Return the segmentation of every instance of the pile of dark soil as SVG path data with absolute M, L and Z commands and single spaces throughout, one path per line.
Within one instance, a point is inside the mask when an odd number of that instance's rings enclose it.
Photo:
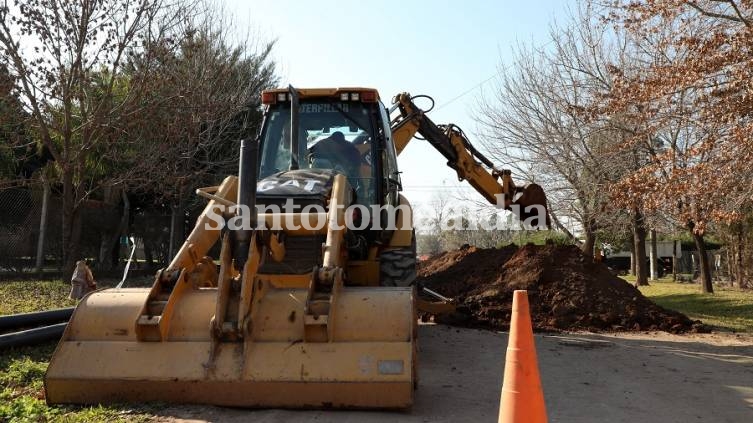
M 509 327 L 513 290 L 527 289 L 534 327 L 540 330 L 587 330 L 591 331 L 660 330 L 676 333 L 701 330 L 704 326 L 698 321 L 692 321 L 683 314 L 660 307 L 642 295 L 639 290 L 613 274 L 605 265 L 595 262 L 574 246 L 524 246 L 519 248 L 513 245 L 497 249 L 480 249 L 469 247 L 435 256 L 420 265 L 418 282 L 446 296 L 456 298 L 460 315 L 454 315 L 451 322 L 504 330 Z

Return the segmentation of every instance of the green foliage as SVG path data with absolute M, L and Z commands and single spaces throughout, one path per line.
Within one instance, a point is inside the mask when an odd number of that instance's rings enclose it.
M 48 406 L 45 401 L 43 379 L 51 356 L 56 346 L 56 342 L 49 342 L 41 345 L 7 349 L 0 351 L 0 422 L 117 422 L 141 422 L 151 420 L 150 409 L 147 405 L 134 408 L 130 406 L 123 408 L 116 406 L 77 407 L 73 406 Z M 61 281 L 0 281 L 0 314 L 6 314 L 33 311 L 70 306 L 76 303 L 67 298 L 69 287 L 68 283 Z
M 0 376 L 0 383 L 5 386 L 9 386 L 26 389 L 38 389 L 42 387 L 41 380 L 47 368 L 47 364 L 32 360 L 29 356 L 24 356 L 20 359 L 11 361 Z
M 684 250 L 696 251 L 696 247 L 695 242 L 692 237 L 688 231 L 683 231 L 677 235 L 676 239 L 680 241 L 683 251 Z M 707 251 L 720 249 L 724 244 L 718 240 L 712 235 L 704 235 L 704 244 Z
M 632 232 L 628 230 L 623 230 L 626 228 L 620 228 L 620 230 L 615 230 L 610 228 L 607 228 L 596 231 L 597 246 L 601 243 L 610 245 L 615 251 L 630 251 L 631 247 L 630 246 L 633 240 L 633 236 Z
M 36 281 L 33 280 L 29 281 L 0 281 L 0 296 L 3 300 L 0 303 L 0 315 L 9 314 L 38 311 L 42 310 L 73 306 L 76 302 L 67 298 L 70 291 L 70 283 L 60 280 Z
M 17 396 L 13 395 L 9 390 L 5 389 L 0 395 L 0 399 L 2 399 L 2 404 L 0 404 L 0 418 L 2 421 L 23 423 L 21 422 L 29 422 L 52 421 L 59 420 L 61 410 L 55 408 L 51 408 L 46 405 L 45 401 L 34 397 L 25 395 Z
M 77 407 L 73 406 L 50 406 L 46 405 L 43 383 L 44 374 L 47 368 L 49 359 L 56 345 L 53 341 L 39 346 L 14 348 L 0 352 L 0 422 L 16 422 L 20 423 L 31 422 L 139 422 L 151 420 L 148 407 L 122 409 L 116 406 Z
M 16 163 L 12 154 L 12 150 L 9 145 L 1 141 L 0 142 L 0 180 L 12 177 L 15 171 Z M 1 127 L 0 131 L 2 131 Z
M 541 245 L 552 244 L 561 246 L 568 245 L 573 245 L 575 241 L 563 233 L 562 232 L 549 230 L 543 231 L 529 231 L 518 231 L 513 235 L 512 240 L 515 244 L 522 245 L 528 244 Z M 508 243 L 503 243 L 498 246 L 506 245 Z
M 53 349 L 54 345 L 50 343 L 39 347 L 30 347 L 16 348 L 4 351 L 0 355 L 0 421 L 19 422 L 33 422 L 53 420 L 60 414 L 60 410 L 48 408 L 44 400 L 43 379 L 47 366 L 47 360 Z

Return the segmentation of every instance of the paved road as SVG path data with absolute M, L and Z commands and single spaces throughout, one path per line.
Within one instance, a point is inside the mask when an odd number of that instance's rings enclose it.
M 659 333 L 638 335 L 536 335 L 536 342 L 550 422 L 605 422 L 620 423 L 753 422 L 753 338 L 715 335 L 676 336 Z M 161 413 L 165 421 L 218 422 L 496 422 L 507 334 L 423 324 L 419 331 L 419 369 L 420 385 L 413 408 L 408 412 L 305 411 L 267 410 L 254 411 L 214 407 L 186 406 L 165 408 Z

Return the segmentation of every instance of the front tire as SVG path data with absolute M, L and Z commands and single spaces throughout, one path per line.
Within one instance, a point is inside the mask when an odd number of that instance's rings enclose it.
M 412 285 L 417 276 L 416 269 L 416 245 L 415 234 L 412 235 L 411 247 L 401 247 L 385 251 L 380 256 L 380 282 L 381 286 L 395 286 L 406 287 Z

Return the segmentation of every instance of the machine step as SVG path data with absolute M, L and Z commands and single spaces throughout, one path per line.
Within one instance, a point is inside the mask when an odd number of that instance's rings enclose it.
M 160 322 L 161 318 L 161 316 L 153 316 L 143 315 L 139 317 L 138 321 L 138 325 L 147 326 L 158 326 Z
M 311 315 L 306 315 L 304 318 L 304 324 L 308 326 L 322 325 L 325 326 L 328 324 L 328 316 L 325 314 L 317 316 Z
M 167 304 L 167 301 L 155 300 L 147 302 L 147 314 L 153 316 L 157 316 L 161 315 L 164 309 Z

